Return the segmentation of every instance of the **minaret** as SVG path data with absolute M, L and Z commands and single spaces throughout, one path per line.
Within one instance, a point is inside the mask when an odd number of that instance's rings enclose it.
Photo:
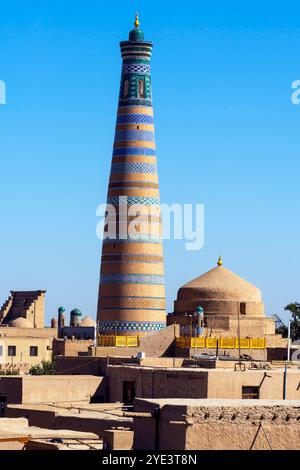
M 65 325 L 65 308 L 63 307 L 59 307 L 58 312 L 58 337 L 61 338 L 62 336 L 62 331 Z
M 100 335 L 143 335 L 165 328 L 166 322 L 163 251 L 161 236 L 161 217 L 155 146 L 150 62 L 153 44 L 144 40 L 144 35 L 139 26 L 139 19 L 137 14 L 133 29 L 129 35 L 129 40 L 120 43 L 123 62 L 118 110 L 107 203 L 113 206 L 117 213 L 117 221 L 127 228 L 135 217 L 124 215 L 123 198 L 127 198 L 127 213 L 133 205 L 139 204 L 139 212 L 138 237 L 127 233 L 124 237 L 117 229 L 115 237 L 103 240 L 98 307 L 98 326 Z M 149 219 L 149 210 L 152 210 L 155 215 Z

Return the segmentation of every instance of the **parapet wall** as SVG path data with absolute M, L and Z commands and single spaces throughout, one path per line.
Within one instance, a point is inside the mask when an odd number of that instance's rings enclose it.
M 134 428 L 135 432 L 134 449 L 152 450 L 298 450 L 300 445 L 300 401 L 242 400 L 174 400 L 136 400 L 136 410 L 140 412 L 149 412 L 149 417 L 138 417 L 134 419 Z M 144 435 L 148 436 L 146 441 Z
M 186 435 L 185 448 L 189 450 L 199 449 L 242 450 L 286 450 L 299 449 L 300 443 L 300 428 L 299 424 L 300 412 L 300 403 L 292 405 L 263 405 L 256 402 L 245 406 L 232 404 L 227 406 L 188 407 L 186 411 Z M 162 447 L 168 445 L 168 437 L 165 431 L 162 437 Z
M 8 404 L 40 404 L 70 402 L 84 402 L 89 403 L 92 397 L 100 395 L 104 380 L 104 377 L 88 376 L 77 376 L 69 375 L 59 376 L 55 375 L 47 376 L 29 376 L 19 377 L 0 377 L 0 395 L 6 396 Z

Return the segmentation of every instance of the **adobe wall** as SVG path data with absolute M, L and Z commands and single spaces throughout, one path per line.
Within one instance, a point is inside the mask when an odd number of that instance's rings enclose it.
M 52 348 L 52 342 L 47 338 L 37 337 L 39 336 L 31 337 L 26 336 L 22 337 L 16 337 L 10 336 L 0 338 L 0 345 L 2 345 L 2 354 L 0 357 L 0 365 L 4 366 L 8 369 L 13 366 L 18 369 L 18 365 L 27 366 L 27 370 L 32 366 L 40 365 L 42 361 L 50 361 L 52 354 L 51 350 Z M 16 355 L 12 357 L 8 355 L 8 346 L 15 346 L 16 350 Z M 37 356 L 31 356 L 30 354 L 30 347 L 37 347 Z
M 3 305 L 1 309 L 1 318 L 6 323 L 7 323 L 20 317 L 27 319 L 32 324 L 34 328 L 44 328 L 45 295 L 46 291 L 39 290 L 41 291 L 11 291 L 11 294 L 9 298 Z
M 88 375 L 105 376 L 106 372 L 106 368 L 109 364 L 113 365 L 128 364 L 138 365 L 140 362 L 140 360 L 136 358 L 125 357 L 115 356 L 110 357 L 110 356 L 105 357 L 105 356 L 100 357 L 84 356 L 72 357 L 56 356 L 56 373 L 59 375 L 69 374 L 74 375 Z
M 30 426 L 51 429 L 65 429 L 84 432 L 93 432 L 103 439 L 105 430 L 115 427 L 124 427 L 132 429 L 133 425 L 132 418 L 124 418 L 116 414 L 115 416 L 109 414 L 110 411 L 113 415 L 113 409 L 107 410 L 109 406 L 104 407 L 104 414 L 95 407 L 94 410 L 86 405 L 80 405 L 81 410 L 80 413 L 76 412 L 68 412 L 68 406 L 63 404 L 58 408 L 52 407 L 45 405 L 19 406 L 7 406 L 7 417 L 14 418 L 25 417 L 28 421 Z
M 178 298 L 174 302 L 174 315 L 184 315 L 185 313 L 192 314 L 196 311 L 196 308 L 200 305 L 203 307 L 206 317 L 215 316 L 226 316 L 237 317 L 239 313 L 243 319 L 245 315 L 250 317 L 264 317 L 265 311 L 263 302 L 248 301 L 244 302 L 238 302 L 235 300 L 220 300 L 192 298 L 192 292 L 189 293 L 191 297 L 187 298 L 187 292 L 183 293 L 180 288 L 178 292 Z M 243 309 L 246 315 L 240 314 Z
M 182 371 L 179 369 L 160 369 L 136 367 L 116 366 L 109 366 L 106 373 L 108 384 L 109 402 L 123 401 L 123 383 L 126 381 L 131 382 L 135 382 L 135 396 L 143 398 L 155 398 L 190 397 L 205 398 L 207 395 L 207 387 L 208 373 L 204 370 L 200 372 L 192 369 Z
M 85 402 L 89 403 L 91 398 L 95 395 L 101 394 L 101 385 L 104 380 L 104 377 L 88 376 L 25 376 L 21 377 L 0 377 L 0 394 L 7 396 L 7 403 L 14 404 L 36 404 L 51 403 L 74 402 Z
M 292 401 L 246 400 L 173 400 L 168 403 L 161 400 L 136 400 L 136 411 L 154 413 L 155 408 L 160 411 L 151 417 L 134 417 L 134 450 L 251 450 L 298 450 L 300 446 L 300 403 Z
M 151 357 L 172 356 L 174 352 L 174 343 L 176 336 L 179 336 L 179 325 L 171 325 L 166 328 L 145 337 L 141 338 L 140 349 L 141 351 L 145 352 L 146 356 Z
M 102 347 L 90 348 L 91 354 L 98 357 L 109 356 L 121 356 L 132 357 L 136 356 L 138 352 L 143 351 L 146 355 L 146 357 L 150 357 L 173 356 L 175 349 L 175 338 L 180 335 L 179 325 L 172 325 L 159 331 L 140 337 L 140 345 L 137 347 Z
M 70 356 L 56 356 L 56 374 L 59 375 L 69 374 L 74 375 L 90 375 L 101 376 L 103 371 L 101 363 L 101 358 L 86 356 L 76 356 L 78 357 Z
M 238 328 L 240 327 L 240 333 L 241 337 L 263 337 L 266 335 L 275 335 L 275 323 L 274 319 L 264 316 L 264 314 L 258 314 L 252 315 L 252 313 L 248 312 L 249 315 L 240 315 L 239 320 L 236 312 L 226 312 L 221 309 L 219 314 L 215 313 L 210 315 L 206 313 L 205 320 L 206 326 L 203 330 L 202 336 L 231 337 L 237 337 Z M 188 316 L 177 314 L 167 316 L 167 322 L 169 325 L 176 322 L 179 325 L 190 327 L 191 325 L 191 318 Z M 196 317 L 192 319 L 192 327 L 196 326 Z M 236 309 L 236 302 L 233 302 L 233 308 Z M 186 308 L 183 313 L 188 312 Z M 206 307 L 203 305 L 204 311 Z
M 53 342 L 53 352 L 55 356 L 61 355 L 66 356 L 77 356 L 81 353 L 88 355 L 88 348 L 93 345 L 94 341 L 92 340 L 69 340 L 59 339 L 55 338 Z
M 35 328 L 44 328 L 45 324 L 45 293 L 41 293 L 27 312 L 26 318 L 32 323 Z
M 0 338 L 3 334 L 3 336 L 12 337 L 22 337 L 43 338 L 47 338 L 52 339 L 57 336 L 57 329 L 53 328 L 22 328 L 2 326 L 0 324 Z
M 270 370 L 264 371 L 248 370 L 244 372 L 240 371 L 227 371 L 220 369 L 209 372 L 208 389 L 208 398 L 241 398 L 242 386 L 255 386 L 259 387 L 259 395 L 260 399 L 282 399 L 284 386 L 284 369 Z M 294 369 L 289 369 L 287 373 L 287 399 L 296 400 L 300 400 L 300 370 Z
M 57 374 L 86 375 L 106 375 L 106 365 L 123 365 L 130 364 L 141 365 L 147 367 L 181 367 L 186 358 L 164 357 L 160 358 L 154 357 L 146 357 L 142 359 L 133 358 L 124 356 L 124 357 L 117 356 L 99 357 L 81 356 L 77 357 L 61 356 L 56 356 L 56 370 Z
M 240 371 L 216 369 L 175 369 L 161 369 L 121 366 L 109 366 L 106 373 L 108 384 L 109 402 L 122 401 L 123 397 L 123 383 L 126 381 L 135 383 L 135 396 L 142 398 L 228 398 L 242 399 L 242 386 L 258 386 L 260 393 L 260 398 L 273 399 L 283 399 L 283 392 L 284 370 L 280 369 L 263 371 L 264 370 L 252 370 Z M 287 399 L 300 399 L 300 369 L 289 369 L 287 376 Z
M 142 351 L 141 347 L 102 347 L 98 346 L 97 348 L 93 347 L 89 348 L 89 354 L 92 356 L 100 358 L 105 357 L 121 357 L 128 358 L 135 357 L 139 351 Z
M 85 401 L 89 402 L 91 397 L 95 395 L 101 384 L 103 377 L 87 376 L 81 378 L 74 376 L 25 376 L 23 379 L 23 404 L 44 403 L 61 403 L 59 402 Z
M 186 420 L 185 450 L 192 450 L 199 449 L 208 450 L 296 450 L 300 447 L 299 405 L 279 406 L 270 404 L 269 406 L 258 405 L 246 406 L 237 406 L 233 404 L 228 406 L 200 407 L 189 406 L 185 411 L 186 415 Z M 170 421 L 162 425 L 161 441 L 160 445 L 163 450 L 172 446 L 169 436 L 169 426 L 173 427 Z M 170 416 L 170 410 L 164 410 L 162 421 Z

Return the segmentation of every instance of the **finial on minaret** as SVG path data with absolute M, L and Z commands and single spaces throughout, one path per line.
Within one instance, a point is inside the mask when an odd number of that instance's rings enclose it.
M 137 11 L 136 14 L 134 25 L 136 29 L 137 28 L 140 26 L 139 18 L 139 15 Z
M 131 30 L 129 34 L 129 41 L 136 42 L 144 42 L 144 33 L 140 30 L 140 26 L 139 15 L 137 11 L 134 23 L 134 29 Z
M 218 261 L 217 265 L 219 266 L 217 267 L 221 267 L 223 264 L 222 256 L 220 254 Z

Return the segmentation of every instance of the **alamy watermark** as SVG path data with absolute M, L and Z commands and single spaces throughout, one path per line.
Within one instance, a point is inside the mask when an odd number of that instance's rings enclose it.
M 6 83 L 2 80 L 0 80 L 0 105 L 5 105 L 6 103 Z
M 294 91 L 293 91 L 291 96 L 291 100 L 294 105 L 299 105 L 300 103 L 300 80 L 296 80 L 294 81 L 293 81 L 291 86 Z
M 101 219 L 97 225 L 96 232 L 98 238 L 102 240 L 111 241 L 119 241 L 126 240 L 130 242 L 159 242 L 172 239 L 185 241 L 185 249 L 188 251 L 198 251 L 202 249 L 204 245 L 204 204 L 160 204 L 149 201 L 149 206 L 147 203 L 138 204 L 132 203 L 132 197 L 120 196 L 112 203 L 105 203 L 98 206 L 96 213 Z

